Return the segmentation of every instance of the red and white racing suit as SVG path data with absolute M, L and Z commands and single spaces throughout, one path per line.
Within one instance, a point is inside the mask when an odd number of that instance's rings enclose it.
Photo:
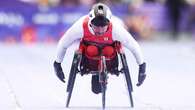
M 107 32 L 100 36 L 96 36 L 93 31 L 91 27 L 89 22 L 88 15 L 82 17 L 72 25 L 62 37 L 59 42 L 58 44 L 57 51 L 56 62 L 60 63 L 62 62 L 66 52 L 67 48 L 72 44 L 78 41 L 93 42 L 99 44 L 105 44 L 109 46 L 105 46 L 102 50 L 102 54 L 103 54 L 108 57 L 113 55 L 114 51 L 110 45 L 115 41 L 120 41 L 122 45 L 123 45 L 132 52 L 132 53 L 136 59 L 137 64 L 139 65 L 143 63 L 143 56 L 141 52 L 140 47 L 133 37 L 131 35 L 117 19 L 112 18 L 108 27 L 108 28 Z M 98 47 L 97 47 L 93 45 L 88 45 L 86 52 L 88 57 L 92 57 L 97 55 L 99 54 Z
M 101 48 L 101 52 L 104 56 L 109 57 L 115 56 L 114 55 L 115 52 L 114 49 L 111 45 L 113 44 L 112 33 L 112 23 L 109 24 L 108 29 L 104 34 L 98 36 L 91 33 L 88 26 L 89 22 L 89 18 L 87 16 L 84 20 L 83 24 L 83 28 L 84 34 L 81 42 L 83 42 L 87 44 L 88 42 L 88 45 L 84 48 L 86 48 L 85 51 L 86 55 L 88 58 L 92 58 L 100 55 L 100 50 L 99 52 L 100 48 L 99 49 L 98 44 L 99 46 L 106 45 Z

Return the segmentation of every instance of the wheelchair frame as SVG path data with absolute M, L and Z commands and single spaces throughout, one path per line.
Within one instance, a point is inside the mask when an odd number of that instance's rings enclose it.
M 67 90 L 68 94 L 66 103 L 66 107 L 69 107 L 70 100 L 72 95 L 72 90 L 73 92 L 74 85 L 76 78 L 76 74 L 81 72 L 78 67 L 80 66 L 80 64 L 82 57 L 82 52 L 79 48 L 74 54 L 74 55 L 70 72 L 68 81 Z M 116 56 L 117 58 L 119 53 L 119 55 L 121 60 L 120 60 L 122 63 L 122 67 L 120 71 L 117 72 L 124 73 L 126 81 L 128 92 L 130 102 L 130 106 L 133 108 L 134 106 L 132 92 L 133 92 L 133 88 L 132 84 L 129 70 L 128 65 L 126 59 L 125 53 L 123 51 L 121 47 L 120 42 L 116 49 L 117 51 L 117 56 Z M 99 79 L 99 83 L 101 84 L 102 100 L 102 108 L 105 109 L 106 101 L 106 93 L 108 74 L 106 64 L 106 60 L 105 56 L 100 56 L 100 67 L 98 71 Z

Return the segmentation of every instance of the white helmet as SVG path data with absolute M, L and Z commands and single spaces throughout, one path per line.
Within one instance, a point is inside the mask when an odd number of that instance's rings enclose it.
M 108 25 L 111 19 L 112 14 L 108 6 L 102 3 L 98 3 L 94 5 L 93 6 L 90 12 L 89 13 L 90 23 L 96 26 L 103 26 Z

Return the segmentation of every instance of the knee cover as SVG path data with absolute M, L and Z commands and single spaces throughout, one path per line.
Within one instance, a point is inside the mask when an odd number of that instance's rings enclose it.
M 91 57 L 97 56 L 99 52 L 98 53 L 98 48 L 97 47 L 93 45 L 89 45 L 88 47 L 87 45 L 86 54 Z
M 113 47 L 111 46 L 107 46 L 105 47 L 104 47 L 102 51 L 103 55 L 107 56 L 105 57 L 110 57 L 114 55 L 115 52 Z

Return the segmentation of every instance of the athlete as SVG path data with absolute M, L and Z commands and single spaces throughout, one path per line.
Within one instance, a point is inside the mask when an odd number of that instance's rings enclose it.
M 107 57 L 112 58 L 116 55 L 114 49 L 113 44 L 116 40 L 120 42 L 122 46 L 124 46 L 131 51 L 136 60 L 137 64 L 139 65 L 139 69 L 138 80 L 137 86 L 140 86 L 142 84 L 146 77 L 145 71 L 146 67 L 146 63 L 144 61 L 142 53 L 139 45 L 136 41 L 131 35 L 124 27 L 120 21 L 116 19 L 116 17 L 112 15 L 111 11 L 108 6 L 102 3 L 96 3 L 92 8 L 89 14 L 85 15 L 82 17 L 72 25 L 62 37 L 58 43 L 57 52 L 56 58 L 54 62 L 54 66 L 55 72 L 57 76 L 61 81 L 65 83 L 65 79 L 61 64 L 65 55 L 67 48 L 72 44 L 79 40 L 80 41 L 80 45 L 84 45 L 85 46 L 85 50 L 86 58 L 88 58 L 89 59 L 99 55 L 100 53 Z M 97 75 L 92 75 L 92 91 L 97 94 L 101 92 L 101 88 L 99 82 L 98 83 L 99 76 Z M 96 66 L 98 66 L 93 64 L 95 63 L 87 64 L 91 62 L 86 63 L 84 64 L 89 66 L 84 66 L 84 68 L 90 68 L 89 65 Z

